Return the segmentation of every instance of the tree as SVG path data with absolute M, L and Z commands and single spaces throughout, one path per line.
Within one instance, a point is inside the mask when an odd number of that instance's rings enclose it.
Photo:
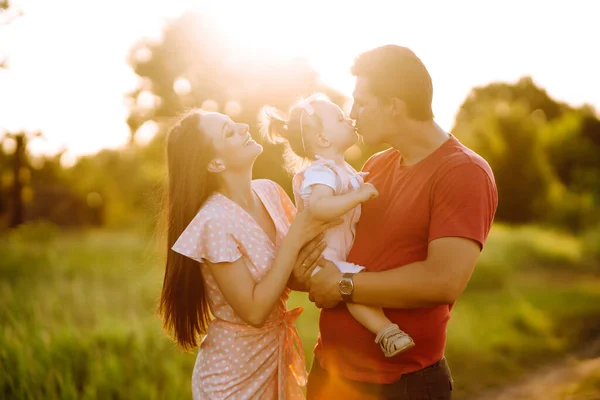
M 494 172 L 500 199 L 497 214 L 499 220 L 516 223 L 535 222 L 552 222 L 578 229 L 594 218 L 593 206 L 600 203 L 598 187 L 600 180 L 600 123 L 591 107 L 576 109 L 554 100 L 542 89 L 536 86 L 530 77 L 524 77 L 515 84 L 497 83 L 473 89 L 459 110 L 453 132 L 461 141 L 484 157 L 490 164 Z
M 185 109 L 193 107 L 202 107 L 226 113 L 236 120 L 249 124 L 254 136 L 258 136 L 257 118 L 260 107 L 268 103 L 284 110 L 299 97 L 308 95 L 316 91 L 324 92 L 340 104 L 346 100 L 342 95 L 321 84 L 315 72 L 304 59 L 282 59 L 269 54 L 255 54 L 249 57 L 235 52 L 219 32 L 198 13 L 188 12 L 165 27 L 162 41 L 158 43 L 142 41 L 132 50 L 130 61 L 135 71 L 142 79 L 142 86 L 131 95 L 132 110 L 128 122 L 132 132 L 132 142 L 139 127 L 148 121 L 157 121 L 163 132 L 171 119 Z M 268 145 L 255 165 L 255 176 L 273 179 L 285 186 L 289 186 L 289 179 L 281 164 L 281 147 Z

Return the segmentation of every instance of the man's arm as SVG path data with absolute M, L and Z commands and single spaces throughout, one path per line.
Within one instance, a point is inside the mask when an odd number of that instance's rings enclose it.
M 419 308 L 454 303 L 463 292 L 471 276 L 480 253 L 480 244 L 470 239 L 456 237 L 435 239 L 428 246 L 428 259 L 382 272 L 364 272 L 354 275 L 354 287 L 353 302 L 361 304 L 390 308 Z M 311 278 L 310 285 L 311 297 L 318 307 L 332 307 L 342 300 L 337 283 L 342 275 L 334 265 L 324 262 L 324 269 Z
M 471 276 L 480 254 L 480 244 L 469 239 L 454 237 L 436 239 L 428 245 L 428 257 L 425 261 L 413 263 L 399 268 L 375 273 L 362 273 L 355 275 L 354 301 L 361 304 L 392 308 L 419 308 L 454 303 L 464 291 Z
M 354 276 L 355 285 L 353 299 L 356 303 L 394 308 L 416 308 L 453 303 L 463 292 L 470 278 L 492 223 L 497 205 L 497 194 L 495 185 L 490 177 L 481 167 L 472 163 L 467 163 L 453 169 L 434 185 L 427 259 L 384 272 L 364 272 Z M 317 304 L 326 307 L 331 307 L 341 300 L 337 285 L 341 274 L 331 268 L 326 268 L 311 278 L 311 296 Z

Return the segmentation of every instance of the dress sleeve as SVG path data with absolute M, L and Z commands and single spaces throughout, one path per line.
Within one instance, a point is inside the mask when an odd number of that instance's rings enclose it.
M 171 250 L 202 263 L 206 260 L 212 263 L 234 262 L 242 256 L 239 247 L 239 242 L 234 234 L 234 228 L 232 223 L 223 212 L 210 212 L 210 210 L 201 209 L 194 219 L 189 224 L 174 244 Z
M 341 186 L 339 178 L 333 170 L 325 165 L 316 165 L 308 167 L 304 172 L 304 178 L 300 187 L 300 193 L 303 199 L 310 197 L 312 186 L 319 184 L 333 188 L 335 194 L 340 192 Z

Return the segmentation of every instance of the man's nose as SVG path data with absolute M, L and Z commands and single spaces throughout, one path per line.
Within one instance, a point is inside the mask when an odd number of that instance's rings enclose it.
M 353 105 L 350 112 L 350 118 L 354 120 L 356 120 L 358 117 L 357 108 L 355 104 L 353 104 Z

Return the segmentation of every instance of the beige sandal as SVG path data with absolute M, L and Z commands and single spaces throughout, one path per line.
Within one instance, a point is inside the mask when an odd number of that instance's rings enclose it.
M 414 347 L 415 343 L 411 337 L 400 329 L 398 325 L 394 324 L 389 324 L 382 329 L 378 334 L 374 343 L 378 343 L 385 356 L 389 358 Z

